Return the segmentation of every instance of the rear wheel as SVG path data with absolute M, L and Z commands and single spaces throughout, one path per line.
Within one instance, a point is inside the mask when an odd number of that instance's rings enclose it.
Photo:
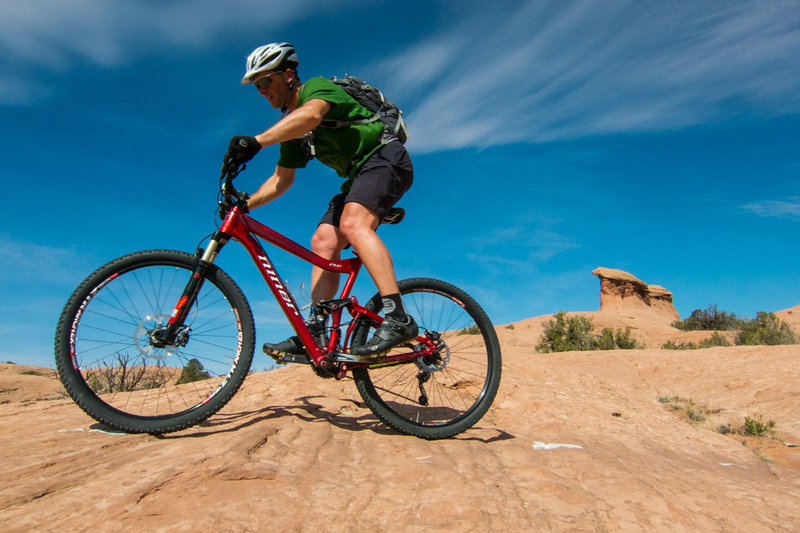
M 425 336 L 433 342 L 435 349 L 433 354 L 421 356 L 408 363 L 357 368 L 353 372 L 357 387 L 364 401 L 380 420 L 399 431 L 428 439 L 446 438 L 464 431 L 481 419 L 492 403 L 498 389 L 501 372 L 501 353 L 496 333 L 489 318 L 477 302 L 460 289 L 446 282 L 424 278 L 401 280 L 399 286 L 407 312 L 413 316 L 420 328 L 419 336 Z M 353 344 L 363 343 L 375 330 L 365 321 L 355 329 Z M 425 344 L 412 342 L 394 350 L 423 350 Z M 381 308 L 381 297 L 377 295 L 365 306 L 372 310 Z
M 62 312 L 56 332 L 55 351 L 58 374 L 68 393 L 87 414 L 108 426 L 128 432 L 162 433 L 179 430 L 203 421 L 224 406 L 238 389 L 248 372 L 253 355 L 254 327 L 251 310 L 241 290 L 228 275 L 213 264 L 209 267 L 200 292 L 174 342 L 166 345 L 159 341 L 158 334 L 166 325 L 193 272 L 196 260 L 191 254 L 167 249 L 133 253 L 111 261 L 90 275 L 73 293 Z

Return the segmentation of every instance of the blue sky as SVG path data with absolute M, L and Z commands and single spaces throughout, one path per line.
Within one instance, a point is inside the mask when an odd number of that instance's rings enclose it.
M 681 316 L 712 304 L 748 317 L 800 304 L 796 239 L 800 225 L 800 6 L 799 2 L 497 1 L 193 1 L 34 0 L 0 3 L 0 141 L 2 190 L 6 193 L 0 251 L 1 284 L 0 360 L 51 366 L 53 335 L 60 310 L 74 287 L 97 266 L 127 252 L 152 248 L 192 249 L 213 228 L 217 172 L 230 136 L 260 133 L 280 117 L 252 88 L 239 85 L 247 54 L 261 43 L 289 40 L 299 48 L 301 77 L 353 74 L 372 82 L 403 108 L 413 139 L 407 144 L 415 163 L 415 185 L 401 203 L 409 211 L 405 223 L 380 230 L 394 257 L 399 277 L 426 276 L 448 279 L 476 296 L 498 325 L 561 310 L 592 311 L 599 307 L 599 282 L 590 272 L 598 266 L 623 269 L 672 291 Z M 253 215 L 304 245 L 339 182 L 332 171 L 313 161 L 287 195 Z M 258 344 L 287 332 L 256 271 L 239 247 L 231 244 L 218 261 L 244 289 L 257 316 Z M 277 150 L 263 149 L 237 183 L 251 191 L 273 171 Z M 306 266 L 279 252 L 272 259 L 296 293 L 309 276 Z M 358 290 L 363 299 L 375 292 L 365 275 Z

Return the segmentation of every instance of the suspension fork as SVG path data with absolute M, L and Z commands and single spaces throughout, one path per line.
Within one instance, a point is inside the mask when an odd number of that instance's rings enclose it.
M 217 231 L 211 238 L 209 243 L 205 250 L 198 248 L 195 254 L 196 264 L 191 276 L 165 327 L 154 332 L 152 338 L 158 344 L 164 346 L 174 344 L 177 336 L 183 325 L 189 311 L 193 305 L 202 287 L 209 268 L 215 260 L 219 252 L 229 239 L 229 235 L 221 231 Z

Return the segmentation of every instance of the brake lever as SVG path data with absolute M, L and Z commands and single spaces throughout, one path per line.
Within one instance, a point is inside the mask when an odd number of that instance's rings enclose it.
M 235 179 L 242 170 L 244 170 L 245 165 L 242 163 L 241 167 L 233 166 L 223 166 L 221 175 L 221 179 L 229 178 L 231 180 Z

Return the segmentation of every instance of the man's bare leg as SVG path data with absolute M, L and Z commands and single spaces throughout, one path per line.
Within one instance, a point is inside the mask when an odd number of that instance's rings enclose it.
M 338 260 L 342 250 L 346 243 L 340 231 L 330 224 L 320 224 L 312 237 L 311 247 L 313 252 L 326 259 L 333 260 Z M 335 298 L 339 283 L 340 273 L 327 271 L 315 266 L 312 271 L 312 302 L 314 303 Z M 301 355 L 306 353 L 301 341 L 297 336 L 293 336 L 279 343 L 264 343 L 264 352 L 276 359 L 286 354 Z M 312 315 L 308 322 L 309 328 L 314 336 L 317 329 L 324 328 L 324 320 L 320 322 Z
M 376 213 L 372 210 L 360 204 L 350 202 L 345 204 L 340 224 L 340 231 L 353 246 L 376 285 L 383 300 L 385 318 L 371 339 L 363 345 L 351 347 L 351 353 L 366 358 L 379 358 L 393 347 L 416 337 L 418 333 L 418 328 L 415 322 L 405 311 L 399 291 L 391 257 L 388 250 L 375 231 L 380 221 Z
M 335 227 L 329 224 L 320 224 L 312 237 L 311 246 L 312 251 L 323 258 L 334 261 L 339 260 L 341 251 L 347 243 L 341 232 Z M 311 293 L 312 303 L 334 299 L 339 285 L 340 273 L 328 271 L 315 266 L 312 268 L 311 285 Z
M 397 283 L 390 253 L 375 231 L 380 221 L 377 214 L 372 210 L 358 203 L 350 202 L 345 205 L 341 218 L 340 230 L 346 240 L 352 244 L 376 285 L 382 296 L 398 293 L 399 289 Z

